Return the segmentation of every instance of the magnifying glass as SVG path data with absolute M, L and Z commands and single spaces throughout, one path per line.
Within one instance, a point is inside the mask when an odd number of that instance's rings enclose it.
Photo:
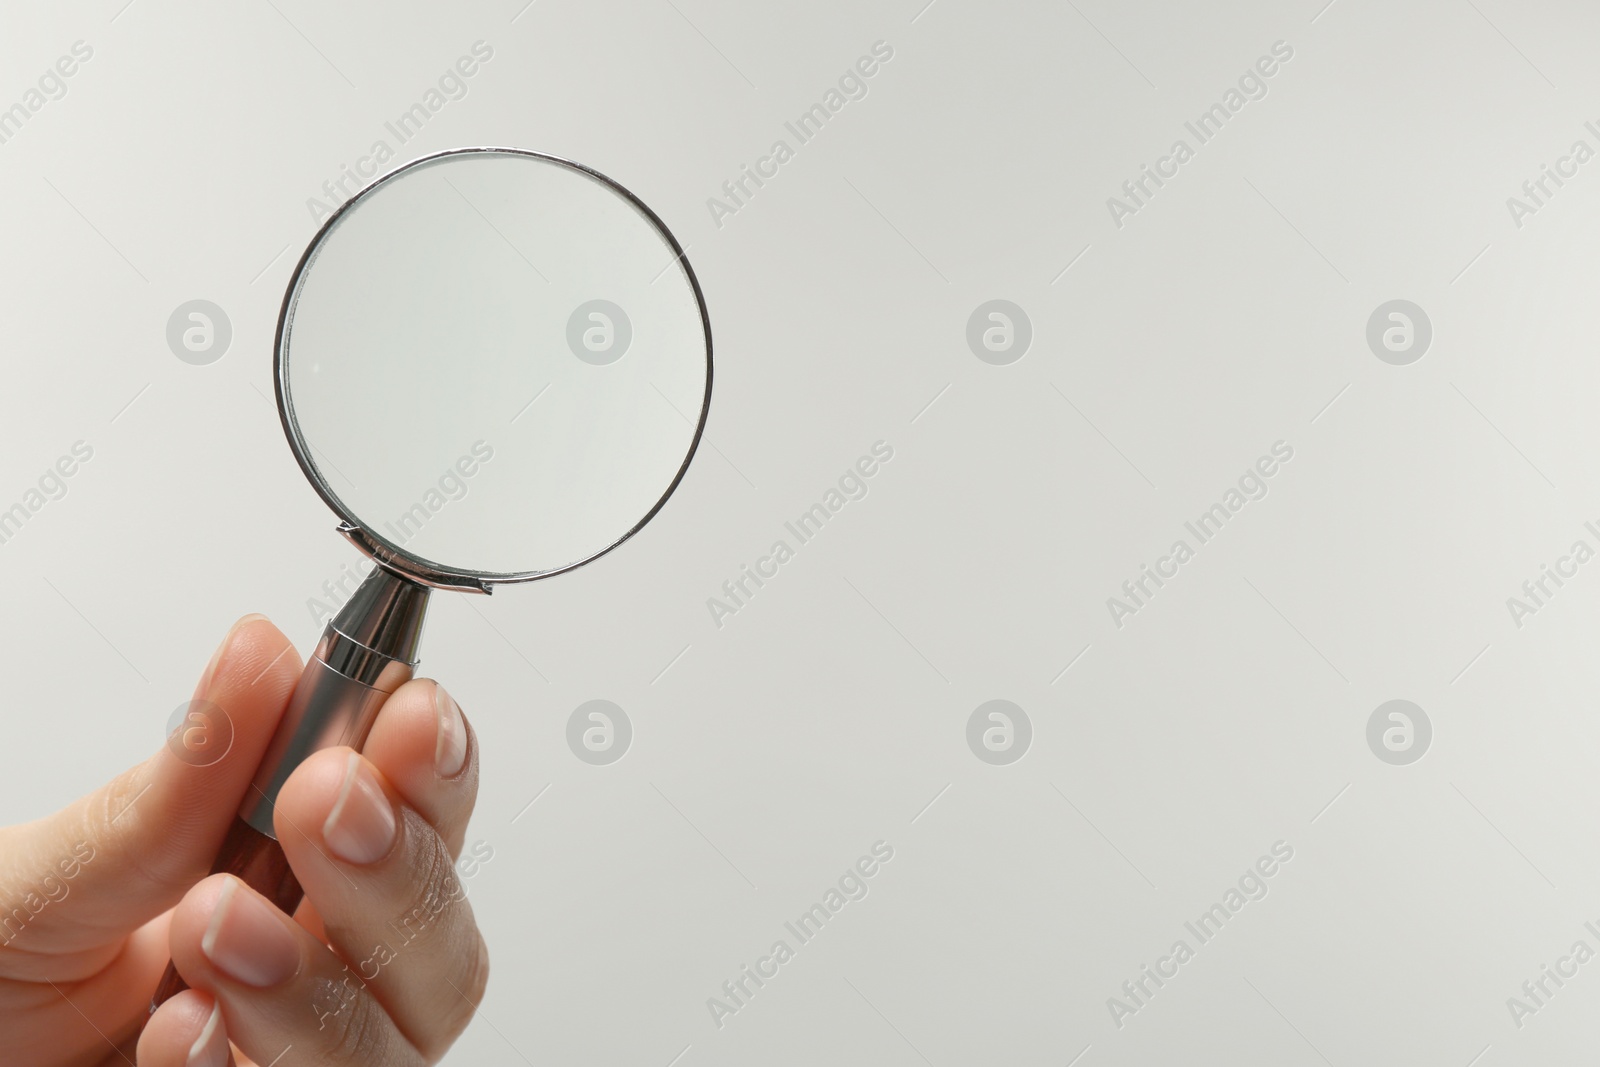
M 508 148 L 467 148 L 420 158 L 378 179 L 327 219 L 294 271 L 280 314 L 275 347 L 276 395 L 285 434 L 304 474 L 339 519 L 339 532 L 376 563 L 369 576 L 325 628 L 211 871 L 234 874 L 290 914 L 304 895 L 275 837 L 272 819 L 277 792 L 308 755 L 330 745 L 361 747 L 384 699 L 414 674 L 430 589 L 491 593 L 496 585 L 551 577 L 594 560 L 627 540 L 658 512 L 684 475 L 704 428 L 712 382 L 710 329 L 699 284 L 680 246 L 655 214 L 624 187 L 591 169 L 550 155 Z M 186 985 L 170 965 L 152 1001 L 152 1011 Z

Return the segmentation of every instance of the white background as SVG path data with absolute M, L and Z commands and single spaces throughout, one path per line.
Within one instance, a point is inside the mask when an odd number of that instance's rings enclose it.
M 1583 1062 L 1600 998 L 1600 963 L 1590 963 L 1519 1029 L 1505 1002 L 1600 920 L 1595 723 L 1600 562 L 1587 565 L 1519 628 L 1505 602 L 1600 520 L 1595 448 L 1598 160 L 1516 226 L 1505 202 L 1600 120 L 1599 13 L 1572 2 L 992 3 L 951 0 L 760 6 L 715 0 L 348 5 L 110 1 L 11 9 L 0 42 L 0 107 L 13 103 L 79 39 L 94 56 L 0 151 L 0 295 L 5 311 L 0 507 L 10 505 L 80 438 L 95 456 L 0 552 L 6 687 L 0 816 L 36 818 L 151 751 L 230 621 L 259 609 L 308 650 L 319 631 L 306 602 L 354 556 L 291 460 L 269 398 L 271 336 L 288 272 L 316 227 L 306 203 L 480 39 L 495 55 L 396 159 L 467 144 L 514 144 L 587 162 L 636 191 L 686 244 L 710 306 L 718 367 L 707 441 L 675 499 L 634 542 L 582 571 L 477 601 L 435 598 L 423 668 L 458 696 L 483 740 L 484 789 L 470 834 L 495 856 L 467 885 L 495 959 L 489 996 L 449 1063 L 818 1064 L 1562 1064 Z M 895 859 L 720 1029 L 705 1004 L 879 839 Z M 1294 459 L 1135 616 L 1115 626 L 1105 603 L 1281 439 Z M 715 626 L 706 603 L 880 439 L 895 458 L 736 615 Z M 1295 856 L 1140 1012 L 1116 1025 L 1106 1003 L 1280 839 Z M 1137 214 L 1115 225 L 1105 203 L 1280 40 L 1294 56 Z M 715 222 L 706 204 L 881 39 L 894 58 L 734 215 Z M 569 713 L 595 697 L 616 701 L 634 723 L 632 750 L 610 767 L 581 763 L 564 740 Z M 235 337 L 215 364 L 181 363 L 164 338 L 172 309 L 198 297 L 226 309 Z M 997 697 L 1026 710 L 1034 738 L 1020 762 L 993 767 L 967 748 L 967 717 Z M 1034 340 L 1019 362 L 990 366 L 967 348 L 967 317 L 996 297 L 1026 310 Z M 1367 348 L 1367 317 L 1391 298 L 1420 304 L 1434 331 L 1422 360 L 1394 367 Z M 1417 702 L 1434 726 L 1424 759 L 1393 767 L 1367 747 L 1368 716 L 1396 697 Z

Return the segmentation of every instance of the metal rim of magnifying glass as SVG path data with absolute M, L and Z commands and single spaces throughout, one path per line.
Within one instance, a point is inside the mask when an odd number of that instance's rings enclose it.
M 700 444 L 709 411 L 713 376 L 712 337 L 706 305 L 699 281 L 679 242 L 656 213 L 628 189 L 597 170 L 560 156 L 524 149 L 485 146 L 445 150 L 414 159 L 372 181 L 331 214 L 308 245 L 292 274 L 280 312 L 274 344 L 274 385 L 280 421 L 298 465 L 320 497 L 340 519 L 339 532 L 379 564 L 430 587 L 491 593 L 495 584 L 531 581 L 567 572 L 603 556 L 631 538 L 657 514 L 681 482 Z M 547 570 L 494 572 L 452 567 L 416 556 L 364 527 L 356 515 L 339 499 L 308 454 L 310 449 L 295 419 L 288 381 L 288 351 L 294 311 L 308 270 L 341 218 L 379 188 L 403 174 L 450 157 L 482 154 L 524 157 L 569 168 L 598 181 L 638 210 L 667 244 L 682 267 L 696 301 L 705 340 L 706 380 L 699 415 L 684 460 L 660 498 L 634 526 L 608 545 L 583 558 Z

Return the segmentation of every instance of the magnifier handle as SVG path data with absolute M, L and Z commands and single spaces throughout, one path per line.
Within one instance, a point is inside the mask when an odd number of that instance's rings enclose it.
M 304 894 L 274 833 L 273 814 L 278 792 L 295 768 L 315 751 L 342 744 L 360 750 L 385 699 L 413 675 L 429 590 L 379 565 L 327 627 L 302 674 L 237 816 L 211 868 L 211 874 L 233 874 L 291 916 Z M 187 986 L 171 963 L 151 1001 L 151 1012 Z

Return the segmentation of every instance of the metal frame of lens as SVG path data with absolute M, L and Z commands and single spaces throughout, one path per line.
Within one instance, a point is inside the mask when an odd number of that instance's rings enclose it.
M 377 563 L 423 585 L 439 588 L 490 593 L 495 584 L 529 581 L 564 573 L 598 558 L 631 538 L 658 513 L 679 485 L 700 443 L 709 410 L 713 379 L 712 338 L 704 297 L 698 280 L 678 241 L 658 216 L 626 187 L 590 167 L 550 154 L 505 147 L 470 147 L 443 151 L 419 157 L 377 178 L 331 214 L 307 247 L 291 277 L 280 312 L 274 344 L 274 383 L 279 417 L 296 461 L 320 497 L 341 520 L 338 531 Z M 706 368 L 705 390 L 693 437 L 680 467 L 659 499 L 634 526 L 612 543 L 586 557 L 544 571 L 492 572 L 453 567 L 417 556 L 364 527 L 358 517 L 339 499 L 310 456 L 310 448 L 295 419 L 288 381 L 288 355 L 294 312 L 308 269 L 343 216 L 382 186 L 414 169 L 452 157 L 471 155 L 519 156 L 569 168 L 603 184 L 638 210 L 670 247 L 684 271 L 696 301 L 704 333 Z

